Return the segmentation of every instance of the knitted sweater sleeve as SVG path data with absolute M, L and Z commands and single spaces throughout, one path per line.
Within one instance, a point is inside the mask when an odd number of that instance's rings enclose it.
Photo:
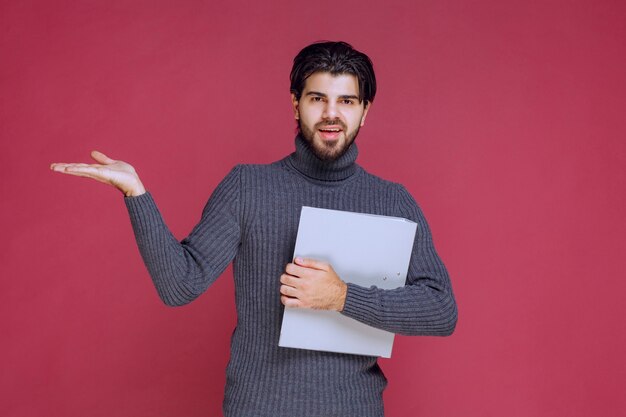
M 205 291 L 219 276 L 235 256 L 240 242 L 239 204 L 241 166 L 237 166 L 226 176 L 213 192 L 204 209 L 200 221 L 186 238 L 179 242 L 172 234 L 166 225 L 150 193 L 146 193 L 136 197 L 126 197 L 125 201 L 139 250 L 159 295 L 165 304 L 172 306 L 179 306 L 189 303 Z
M 457 322 L 457 308 L 447 270 L 435 250 L 428 225 L 419 207 L 404 187 L 398 185 L 398 208 L 402 216 L 417 222 L 417 231 L 409 266 L 406 285 L 397 289 L 385 290 L 374 287 L 366 288 L 349 283 L 343 314 L 371 326 L 395 333 L 409 335 L 447 336 L 453 332 Z

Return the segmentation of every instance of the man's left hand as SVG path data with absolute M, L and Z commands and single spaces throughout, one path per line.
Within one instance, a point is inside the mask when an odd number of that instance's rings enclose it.
M 310 259 L 296 258 L 294 262 L 287 264 L 285 271 L 280 278 L 281 285 L 280 290 L 282 303 L 288 307 L 294 307 L 341 311 L 344 306 L 347 290 L 347 286 L 337 275 L 330 264 Z

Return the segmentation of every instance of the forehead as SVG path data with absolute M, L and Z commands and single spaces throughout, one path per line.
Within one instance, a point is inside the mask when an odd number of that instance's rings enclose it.
M 357 77 L 351 74 L 338 74 L 334 75 L 328 72 L 316 72 L 306 79 L 303 91 L 303 95 L 311 91 L 313 91 L 325 94 L 329 96 L 334 95 L 340 96 L 343 95 L 352 95 L 359 96 L 358 80 Z

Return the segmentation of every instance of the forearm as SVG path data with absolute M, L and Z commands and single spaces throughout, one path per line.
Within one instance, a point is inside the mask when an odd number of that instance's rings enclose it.
M 446 336 L 454 331 L 457 320 L 457 307 L 447 269 L 436 252 L 428 225 L 421 211 L 409 193 L 402 187 L 398 187 L 398 198 L 397 205 L 398 215 L 417 222 L 417 229 L 405 286 L 395 289 L 364 288 L 349 283 L 344 307 L 342 314 L 377 328 L 400 334 L 411 335 L 431 335 Z
M 361 287 L 354 284 L 349 284 L 345 303 L 342 314 L 374 327 L 399 334 L 412 335 L 446 336 L 451 334 L 455 329 L 457 318 L 457 306 L 450 288 L 434 288 L 428 285 L 419 283 L 390 290 L 385 290 L 374 287 L 368 288 Z
M 146 193 L 135 197 L 126 197 L 125 200 L 139 249 L 161 299 L 168 305 L 176 306 L 191 302 L 203 292 L 215 281 L 233 259 L 238 249 L 240 241 L 239 198 L 240 166 L 233 169 L 222 181 L 214 191 L 204 209 L 200 221 L 186 238 L 179 243 L 167 227 L 150 193 Z
M 153 281 L 159 295 L 165 304 L 173 306 L 183 305 L 192 301 L 204 290 L 206 278 L 202 276 L 210 275 L 210 271 L 203 271 L 203 267 L 197 263 L 192 253 L 174 237 L 166 225 L 150 193 L 145 193 L 135 197 L 128 197 L 124 199 L 129 213 L 132 226 L 140 253 Z

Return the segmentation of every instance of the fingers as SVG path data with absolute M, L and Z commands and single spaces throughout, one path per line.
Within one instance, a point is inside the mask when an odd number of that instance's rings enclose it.
M 94 167 L 99 168 L 105 165 L 109 165 L 118 162 L 110 158 L 101 152 L 95 150 L 91 152 L 91 157 L 101 165 L 93 164 L 89 165 L 84 163 L 53 163 L 50 165 L 50 169 L 57 172 L 71 173 L 72 172 L 83 172 L 82 167 Z
M 281 295 L 280 299 L 282 304 L 287 307 L 292 307 L 297 308 L 302 307 L 302 304 L 300 300 L 282 295 Z
M 111 184 L 110 179 L 104 174 L 100 165 L 90 165 L 82 163 L 62 164 L 58 163 L 50 165 L 52 170 L 60 173 L 74 176 L 90 178 L 106 184 Z
M 116 161 L 108 157 L 104 154 L 98 151 L 95 150 L 91 152 L 91 157 L 95 160 L 101 164 L 106 165 L 112 164 L 116 162 Z
M 280 288 L 280 292 L 286 295 L 292 296 L 293 297 L 297 296 L 296 292 L 298 287 L 299 288 L 302 280 L 300 278 L 286 274 L 282 274 L 280 278 L 280 283 L 282 284 Z
M 294 277 L 286 274 L 282 274 L 280 278 L 281 285 L 279 290 L 281 295 L 281 302 L 286 306 L 296 307 L 301 305 L 301 301 L 299 299 L 300 291 L 297 287 L 301 278 Z
M 65 172 L 68 167 L 76 164 L 66 163 L 54 163 L 50 165 L 50 169 L 56 172 Z
M 137 174 L 133 167 L 128 163 L 121 161 L 116 161 L 97 151 L 92 151 L 92 157 L 101 164 L 69 163 L 54 163 L 49 167 L 56 172 L 77 176 L 90 178 L 95 180 L 112 186 L 123 192 L 125 196 L 138 196 L 146 192 L 146 191 Z
M 296 263 L 287 263 L 285 270 L 287 274 L 297 277 L 312 277 L 318 274 L 318 270 L 319 271 L 327 272 L 332 270 L 332 268 L 328 263 L 311 259 L 298 257 L 293 261 Z
M 296 264 L 306 268 L 310 268 L 320 270 L 326 271 L 329 270 L 329 264 L 325 262 L 320 261 L 308 258 L 296 257 L 294 261 Z
M 67 167 L 71 165 L 76 165 L 72 163 L 53 163 L 50 165 L 50 169 L 54 171 L 61 172 L 63 172 Z
M 286 296 L 293 298 L 298 298 L 299 291 L 295 288 L 290 286 L 285 285 L 281 285 L 280 290 L 280 294 Z
M 322 278 L 326 272 L 331 269 L 330 265 L 324 262 L 297 257 L 294 261 L 296 263 L 288 263 L 285 268 L 285 272 L 280 277 L 280 287 L 281 303 L 287 307 L 294 307 L 301 308 L 314 306 L 310 302 L 309 297 L 305 295 L 310 292 L 311 287 L 311 283 L 316 282 L 318 278 Z
M 286 274 L 282 274 L 280 280 L 283 285 L 280 286 L 281 302 L 284 305 L 288 307 L 302 307 L 302 302 L 298 298 L 299 290 L 296 288 L 294 286 L 299 278 L 293 277 Z
M 306 268 L 295 264 L 294 263 L 290 263 L 286 265 L 285 270 L 286 273 L 295 277 L 301 277 L 309 275 L 310 271 Z
M 299 278 L 295 276 L 293 276 L 286 274 L 282 274 L 280 278 L 280 283 L 286 285 L 293 286 L 291 287 L 296 287 L 298 283 Z
M 309 276 L 318 275 L 318 271 L 328 272 L 332 272 L 332 267 L 329 263 L 314 260 L 310 259 L 300 258 L 295 258 L 295 263 L 288 263 L 285 268 L 285 272 L 289 275 L 296 277 L 302 277 Z
M 99 167 L 103 166 L 94 164 L 91 165 L 83 163 L 53 163 L 50 165 L 50 169 L 57 172 L 75 171 L 79 171 L 86 167 Z
M 59 172 L 75 175 L 94 174 L 99 172 L 100 166 L 94 165 L 90 165 L 82 163 L 56 163 L 51 165 L 51 169 L 54 171 Z

